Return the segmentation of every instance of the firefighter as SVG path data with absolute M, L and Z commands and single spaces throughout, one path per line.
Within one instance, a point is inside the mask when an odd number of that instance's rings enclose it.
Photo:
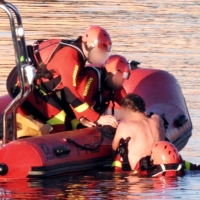
M 82 99 L 77 90 L 77 79 L 80 73 L 84 68 L 86 61 L 95 65 L 102 65 L 108 57 L 108 52 L 110 52 L 112 43 L 110 36 L 105 29 L 98 26 L 90 26 L 77 40 L 57 40 L 57 39 L 42 41 L 38 41 L 32 46 L 27 47 L 29 56 L 37 71 L 37 75 L 35 81 L 35 86 L 33 91 L 19 109 L 19 111 L 23 116 L 32 115 L 33 117 L 54 127 L 54 131 L 61 131 L 64 129 L 71 129 L 68 126 L 67 119 L 71 114 L 71 106 L 75 114 L 78 119 L 86 117 L 90 122 L 92 124 L 96 123 L 103 125 L 110 125 L 116 128 L 117 124 L 115 117 L 109 115 L 101 116 L 92 109 L 90 107 L 88 103 Z M 14 97 L 18 94 L 20 85 L 16 81 L 17 72 L 14 68 L 7 79 L 7 86 L 9 94 Z M 58 93 L 62 95 L 62 99 L 64 98 L 65 102 L 63 104 L 60 100 Z
M 153 145 L 151 156 L 148 156 L 141 159 L 136 166 L 135 169 L 134 173 L 138 173 L 139 176 L 158 177 L 163 176 L 167 176 L 171 177 L 180 176 L 184 175 L 184 166 L 180 155 L 178 151 L 174 145 L 169 142 L 165 141 L 162 141 L 155 143 L 154 147 Z
M 160 141 L 156 143 L 155 144 L 151 150 L 151 154 L 152 155 L 141 158 L 133 170 L 133 174 L 142 177 L 158 177 L 165 176 L 169 177 L 182 176 L 185 174 L 185 170 L 200 170 L 200 166 L 183 160 L 181 156 L 175 146 L 169 142 L 165 141 Z M 128 142 L 132 139 L 129 137 L 124 140 L 123 137 L 120 141 L 119 147 L 117 148 L 116 155 L 115 159 L 112 165 L 112 169 L 116 172 L 121 172 L 122 170 L 124 157 L 127 157 L 128 153 Z
M 127 60 L 122 56 L 116 54 L 110 56 L 105 63 L 103 67 L 99 68 L 90 67 L 86 67 L 84 71 L 80 76 L 78 83 L 78 91 L 83 100 L 88 103 L 88 104 L 96 113 L 96 115 L 91 116 L 90 119 L 85 116 L 83 120 L 87 123 L 84 123 L 89 127 L 93 125 L 90 124 L 90 120 L 94 121 L 96 116 L 101 117 L 106 111 L 110 103 L 112 103 L 112 114 L 114 114 L 114 106 L 115 102 L 120 105 L 122 99 L 126 96 L 126 92 L 122 85 L 124 81 L 128 79 L 130 75 L 131 71 L 130 66 Z M 78 123 L 76 119 L 72 124 L 74 129 L 75 129 Z

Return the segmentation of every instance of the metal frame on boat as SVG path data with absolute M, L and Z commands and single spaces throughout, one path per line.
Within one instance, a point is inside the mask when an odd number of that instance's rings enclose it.
M 18 10 L 14 5 L 3 0 L 0 0 L 0 8 L 4 10 L 7 14 L 9 18 L 12 37 L 15 54 L 15 60 L 19 77 L 19 84 L 21 85 L 19 94 L 13 99 L 9 105 L 5 108 L 3 116 L 3 137 L 2 146 L 6 144 L 7 143 L 8 123 L 7 124 L 8 119 L 8 115 L 11 111 L 12 113 L 13 124 L 12 126 L 13 140 L 17 140 L 16 121 L 16 111 L 18 107 L 24 100 L 27 97 L 31 90 L 34 77 L 35 77 L 35 68 L 31 65 L 30 65 L 28 60 L 28 56 L 25 39 L 24 32 L 22 24 L 22 20 L 20 14 Z M 28 90 L 24 88 L 28 86 Z

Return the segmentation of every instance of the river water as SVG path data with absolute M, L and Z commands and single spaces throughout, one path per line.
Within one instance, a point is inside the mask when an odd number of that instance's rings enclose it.
M 200 149 L 200 70 L 199 66 L 200 60 L 200 2 L 196 0 L 170 0 L 166 1 L 156 0 L 152 1 L 148 0 L 103 0 L 99 1 L 93 0 L 81 0 L 77 1 L 71 0 L 61 0 L 49 1 L 45 0 L 31 1 L 10 1 L 15 4 L 21 12 L 26 33 L 27 44 L 31 44 L 34 40 L 52 38 L 76 38 L 90 25 L 100 25 L 106 28 L 113 38 L 113 53 L 119 53 L 125 56 L 129 59 L 133 59 L 141 62 L 141 67 L 165 69 L 177 77 L 182 87 L 193 123 L 193 135 L 188 144 L 181 153 L 183 157 L 192 162 L 196 163 L 200 163 L 200 159 L 199 155 Z M 129 174 L 125 173 L 118 175 L 112 173 L 95 171 L 82 175 L 67 176 L 58 178 L 39 180 L 29 182 L 22 180 L 0 183 L 0 193 L 1 199 L 112 199 L 200 199 L 200 172 L 188 173 L 184 178 L 166 179 L 140 179 Z M 1 95 L 6 94 L 5 85 L 6 76 L 14 65 L 13 47 L 11 42 L 8 21 L 4 13 L 0 10 L 0 75 Z

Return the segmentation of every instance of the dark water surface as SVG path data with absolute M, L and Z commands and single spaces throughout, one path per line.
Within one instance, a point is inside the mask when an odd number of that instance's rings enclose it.
M 186 175 L 185 177 L 169 178 L 168 179 L 164 178 L 144 179 L 134 176 L 130 173 L 125 173 L 117 174 L 106 172 L 96 172 L 94 171 L 89 174 L 81 175 L 65 176 L 61 178 L 56 178 L 37 180 L 26 181 L 24 180 L 11 181 L 0 184 L 0 195 L 6 199 L 76 199 L 123 199 L 199 199 L 200 191 L 200 186 L 198 185 L 199 179 L 199 173 L 191 173 Z
M 85 0 L 75 1 L 71 0 L 47 1 L 16 1 L 10 1 L 16 5 L 22 14 L 26 35 L 27 43 L 30 44 L 36 39 L 55 38 L 74 38 L 79 36 L 85 28 L 92 24 L 100 25 L 107 28 L 113 38 L 113 53 L 120 53 L 129 59 L 133 59 L 142 62 L 141 67 L 157 68 L 167 70 L 174 75 L 179 81 L 182 87 L 188 106 L 194 126 L 193 136 L 187 146 L 182 152 L 183 157 L 192 162 L 196 163 L 200 163 L 200 144 L 200 65 L 200 2 L 196 0 L 170 0 L 166 1 L 158 0 L 104 0 L 100 1 L 90 0 Z M 188 173 L 184 178 L 166 179 L 140 179 L 129 174 L 125 173 L 118 175 L 106 172 L 91 172 L 90 174 L 82 175 L 74 175 L 57 178 L 41 180 L 37 180 L 29 182 L 18 180 L 6 182 L 0 184 L 0 193 L 1 199 L 114 199 L 200 199 L 200 173 Z M 0 10 L 0 75 L 1 95 L 6 93 L 5 88 L 5 83 L 6 77 L 11 69 L 14 65 L 13 48 L 11 44 L 8 21 L 4 13 Z

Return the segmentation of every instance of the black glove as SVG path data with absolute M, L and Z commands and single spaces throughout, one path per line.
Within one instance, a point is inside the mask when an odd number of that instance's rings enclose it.
M 126 138 L 126 140 L 122 139 L 124 138 L 120 139 L 120 143 L 119 146 L 116 151 L 118 155 L 119 153 L 120 155 L 120 156 L 124 158 L 128 153 L 128 142 L 129 142 L 131 138 L 130 137 Z

